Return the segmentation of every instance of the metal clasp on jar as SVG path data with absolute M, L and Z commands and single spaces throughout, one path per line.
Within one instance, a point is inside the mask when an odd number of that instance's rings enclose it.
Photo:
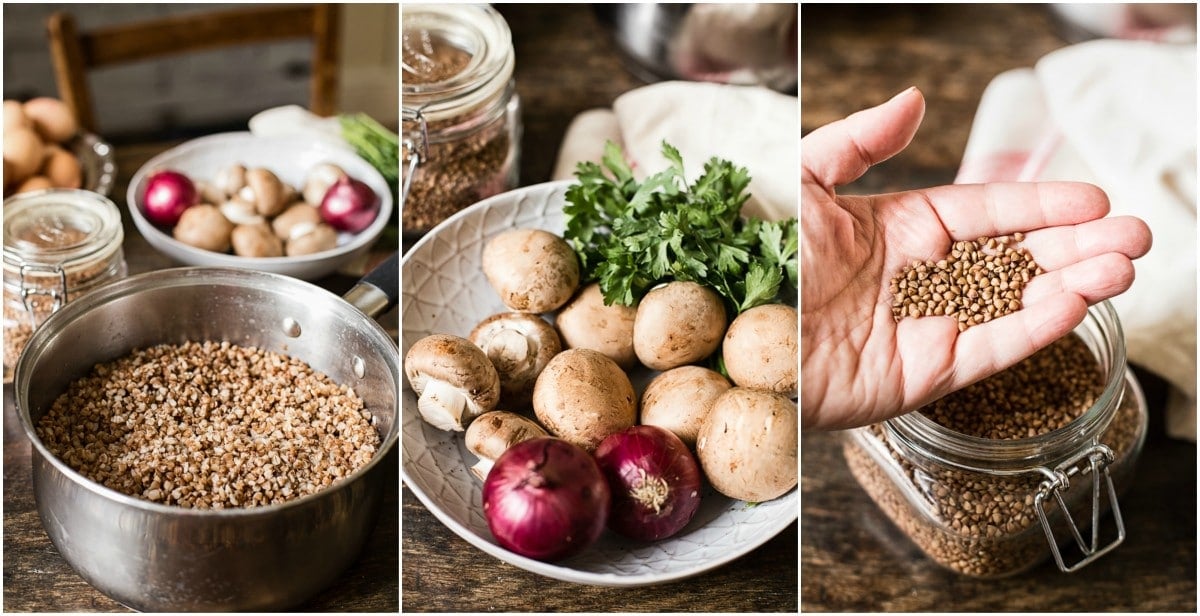
M 409 160 L 408 172 L 404 180 L 401 195 L 401 202 L 403 203 L 409 192 L 417 166 L 428 157 L 428 123 L 421 109 L 415 109 L 402 108 L 402 122 L 417 122 L 417 135 L 415 140 L 406 135 L 403 141 L 403 146 Z
M 24 308 L 31 318 L 31 324 L 35 327 L 41 324 L 37 310 L 33 304 L 34 296 L 48 296 L 51 300 L 51 306 L 47 316 L 55 312 L 68 301 L 68 286 L 66 272 L 60 265 L 40 265 L 24 263 L 20 266 L 19 272 L 20 292 Z M 27 274 L 39 274 L 45 276 L 58 276 L 58 288 L 32 285 L 27 282 Z
M 1102 444 L 1095 444 L 1051 470 L 1046 468 L 1038 469 L 1049 478 L 1040 485 L 1034 500 L 1035 510 L 1045 533 L 1057 565 L 1064 572 L 1073 572 L 1087 565 L 1106 554 L 1122 543 L 1125 537 L 1125 529 L 1118 505 L 1116 492 L 1108 467 L 1114 460 L 1114 454 L 1110 448 Z M 1092 479 L 1091 542 L 1085 541 L 1073 516 L 1067 507 L 1063 494 L 1070 486 L 1071 477 L 1090 474 Z M 1069 566 L 1065 563 L 1045 509 L 1046 502 L 1053 495 L 1084 558 Z M 1117 529 L 1117 537 L 1101 548 L 1099 534 L 1101 507 L 1101 479 L 1106 485 L 1109 503 Z

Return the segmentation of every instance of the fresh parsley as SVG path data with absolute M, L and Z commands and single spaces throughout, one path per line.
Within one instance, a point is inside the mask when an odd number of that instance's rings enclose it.
M 746 169 L 714 157 L 705 164 L 704 173 L 689 186 L 686 181 L 682 159 L 677 149 L 664 141 L 662 152 L 670 164 L 666 169 L 638 183 L 619 146 L 608 142 L 601 163 L 581 162 L 574 173 L 578 182 L 567 189 L 565 210 L 566 228 L 564 235 L 578 254 L 585 280 L 598 281 L 606 304 L 633 305 L 654 285 L 672 280 L 691 281 L 711 287 L 722 296 L 733 314 L 776 300 L 794 304 L 797 287 L 797 227 L 795 218 L 775 222 L 741 217 L 741 210 L 750 195 L 746 191 L 751 179 Z

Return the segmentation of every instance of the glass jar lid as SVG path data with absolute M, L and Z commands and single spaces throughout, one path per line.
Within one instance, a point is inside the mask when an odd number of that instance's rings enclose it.
M 4 269 L 15 274 L 24 266 L 57 267 L 68 270 L 104 260 L 120 247 L 123 240 L 123 230 L 119 211 L 110 199 L 93 192 L 73 189 L 49 189 L 12 196 L 4 202 L 3 251 Z
M 405 5 L 403 10 L 402 49 L 402 99 L 406 117 L 419 116 L 430 122 L 451 118 L 470 112 L 498 96 L 511 78 L 514 66 L 511 33 L 507 24 L 495 9 L 487 5 Z

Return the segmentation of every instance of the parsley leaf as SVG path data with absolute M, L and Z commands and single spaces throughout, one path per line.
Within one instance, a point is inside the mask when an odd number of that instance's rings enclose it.
M 747 169 L 714 157 L 704 164 L 704 171 L 690 186 L 686 183 L 683 159 L 677 149 L 663 141 L 662 152 L 670 166 L 638 183 L 619 146 L 608 142 L 600 164 L 580 163 L 575 171 L 576 183 L 567 188 L 565 209 L 566 227 L 564 235 L 579 256 L 585 281 L 598 281 L 606 303 L 634 304 L 654 285 L 672 280 L 691 281 L 711 287 L 722 296 L 732 314 L 775 301 L 794 303 L 797 286 L 797 219 L 774 222 L 741 217 L 741 209 L 751 195 L 747 191 L 751 179 Z

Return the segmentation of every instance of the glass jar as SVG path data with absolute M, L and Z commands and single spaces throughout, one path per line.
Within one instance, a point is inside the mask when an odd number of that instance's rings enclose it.
M 520 103 L 513 78 L 514 58 L 510 30 L 500 14 L 488 5 L 405 5 L 403 16 L 402 55 L 402 109 L 403 157 L 402 226 L 406 234 L 421 234 L 458 211 L 478 201 L 517 187 L 520 137 Z
M 1092 307 L 1076 332 L 1096 359 L 1104 377 L 1104 388 L 1093 404 L 1078 417 L 1058 429 L 1027 438 L 987 439 L 951 431 L 918 411 L 882 423 L 848 431 L 842 448 L 852 474 L 893 523 L 930 558 L 952 571 L 975 577 L 1003 577 L 1027 570 L 1052 555 L 1061 571 L 1074 571 L 1114 549 L 1126 537 L 1117 499 L 1129 480 L 1145 439 L 1148 411 L 1139 385 L 1127 366 L 1123 334 L 1116 313 L 1107 301 Z
M 3 285 L 4 383 L 10 383 L 17 360 L 34 330 L 59 307 L 106 282 L 122 277 L 128 272 L 122 248 L 123 232 L 120 212 L 112 201 L 94 192 L 71 189 L 48 189 L 11 196 L 4 203 L 3 248 Z

